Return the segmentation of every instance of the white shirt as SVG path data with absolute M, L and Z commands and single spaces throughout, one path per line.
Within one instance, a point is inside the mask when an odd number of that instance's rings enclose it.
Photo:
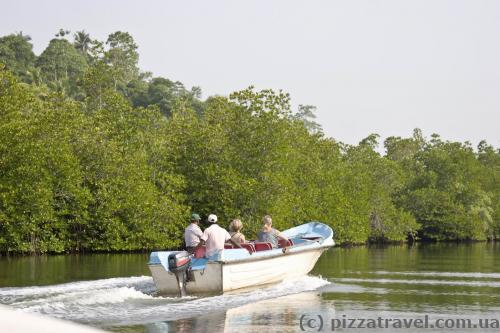
M 194 223 L 190 223 L 188 227 L 185 230 L 184 237 L 185 243 L 187 247 L 194 247 L 198 245 L 203 234 L 203 233 L 198 225 Z
M 215 223 L 206 229 L 205 229 L 201 238 L 201 239 L 205 241 L 206 245 L 206 257 L 209 257 L 215 254 L 219 251 L 224 249 L 224 243 L 231 238 L 230 234 L 224 229 Z

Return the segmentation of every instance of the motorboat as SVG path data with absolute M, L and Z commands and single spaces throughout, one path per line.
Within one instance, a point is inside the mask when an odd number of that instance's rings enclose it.
M 205 256 L 205 247 L 200 247 L 192 256 L 185 251 L 159 251 L 151 253 L 148 265 L 158 292 L 162 294 L 180 294 L 181 296 L 199 294 L 218 294 L 234 290 L 279 282 L 285 279 L 306 275 L 313 269 L 321 254 L 335 244 L 333 238 L 334 232 L 328 225 L 318 222 L 309 222 L 281 232 L 289 241 L 281 240 L 279 248 L 273 248 L 271 243 L 259 242 L 250 242 L 241 244 L 243 248 L 233 248 L 231 244 L 226 246 L 217 260 L 208 260 Z

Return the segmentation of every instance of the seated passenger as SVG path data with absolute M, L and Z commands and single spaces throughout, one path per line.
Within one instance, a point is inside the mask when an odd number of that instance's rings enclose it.
M 267 242 L 271 243 L 273 248 L 279 247 L 278 246 L 278 240 L 280 239 L 287 240 L 289 239 L 276 229 L 272 228 L 272 220 L 271 216 L 267 215 L 263 217 L 263 226 L 262 231 L 259 232 L 257 236 L 259 242 Z
M 237 244 L 245 243 L 246 241 L 245 237 L 241 232 L 243 225 L 240 219 L 235 219 L 233 220 L 232 220 L 229 226 L 229 233 L 233 241 L 239 243 Z
M 198 245 L 203 234 L 199 226 L 200 218 L 199 214 L 193 213 L 191 216 L 190 225 L 185 229 L 184 238 L 186 248 L 185 248 L 188 252 L 192 254 Z

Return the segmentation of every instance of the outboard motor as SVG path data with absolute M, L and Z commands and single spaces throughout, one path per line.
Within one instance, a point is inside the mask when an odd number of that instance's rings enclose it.
M 186 296 L 186 283 L 191 260 L 190 255 L 187 251 L 180 251 L 182 252 L 171 253 L 168 257 L 168 265 L 169 271 L 175 274 L 177 279 L 180 296 L 182 297 Z

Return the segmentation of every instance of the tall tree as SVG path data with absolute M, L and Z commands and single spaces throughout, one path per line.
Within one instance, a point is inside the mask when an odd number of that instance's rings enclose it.
M 478 145 L 478 159 L 481 165 L 481 170 L 479 176 L 479 180 L 481 187 L 487 194 L 491 202 L 491 211 L 485 210 L 479 213 L 491 221 L 492 226 L 491 233 L 487 236 L 492 239 L 500 239 L 500 149 L 495 149 L 485 141 L 481 141 Z
M 112 67 L 115 90 L 116 89 L 120 89 L 124 91 L 127 84 L 133 80 L 139 78 L 139 70 L 137 66 L 138 65 L 139 55 L 137 51 L 138 47 L 130 34 L 126 32 L 118 31 L 109 35 L 106 43 L 109 47 L 109 49 L 105 54 L 104 60 Z
M 25 82 L 30 83 L 34 81 L 34 66 L 36 57 L 32 50 L 33 46 L 30 42 L 31 38 L 27 35 L 25 35 L 21 32 L 5 36 L 0 38 L 0 62 L 4 64 L 8 69 L 21 78 Z
M 74 43 L 73 43 L 76 49 L 86 57 L 90 56 L 89 55 L 91 40 L 90 35 L 83 30 L 81 31 L 77 31 L 74 35 Z
M 70 42 L 65 39 L 52 39 L 47 47 L 38 58 L 36 64 L 40 71 L 42 81 L 52 89 L 58 91 L 62 91 L 73 97 L 80 97 L 80 90 L 78 85 L 78 81 L 83 75 L 87 67 L 87 62 L 85 57 L 79 52 L 75 48 Z
M 317 117 L 315 113 L 317 108 L 311 105 L 299 105 L 297 111 L 294 116 L 297 120 L 301 121 L 310 133 L 322 133 L 322 126 L 315 121 Z

